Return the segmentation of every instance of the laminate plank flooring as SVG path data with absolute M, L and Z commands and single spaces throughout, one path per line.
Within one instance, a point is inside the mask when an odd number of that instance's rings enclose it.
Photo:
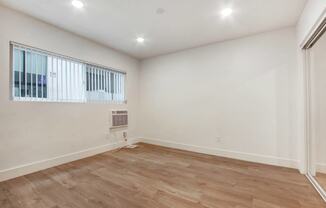
M 7 208 L 324 208 L 326 205 L 304 176 L 300 174 L 297 170 L 253 163 L 196 153 L 140 143 L 138 148 L 112 151 L 38 172 L 0 183 L 0 208 Z
M 317 180 L 319 184 L 323 187 L 324 190 L 326 190 L 326 175 L 325 173 L 321 173 L 317 172 L 316 175 L 315 179 Z

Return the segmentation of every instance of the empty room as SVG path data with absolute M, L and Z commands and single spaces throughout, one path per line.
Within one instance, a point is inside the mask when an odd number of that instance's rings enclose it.
M 321 0 L 0 0 L 0 208 L 326 208 L 326 0 Z

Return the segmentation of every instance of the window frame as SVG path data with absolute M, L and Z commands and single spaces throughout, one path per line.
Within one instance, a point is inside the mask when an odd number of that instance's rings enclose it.
M 17 102 L 37 102 L 60 103 L 77 103 L 81 104 L 94 103 L 122 104 L 127 104 L 127 95 L 126 91 L 127 81 L 127 73 L 122 70 L 97 64 L 68 56 L 52 52 L 23 44 L 12 41 L 9 42 L 10 48 L 10 86 L 9 84 L 10 90 L 10 100 Z M 32 54 L 37 54 L 43 56 L 49 57 L 49 56 L 84 65 L 85 71 L 85 76 L 87 76 L 86 69 L 88 67 L 94 67 L 101 70 L 106 71 L 109 73 L 117 74 L 121 74 L 124 76 L 123 97 L 125 99 L 119 100 L 113 100 L 113 98 L 109 100 L 88 100 L 86 96 L 85 101 L 77 100 L 62 100 L 54 99 L 49 97 L 45 98 L 33 97 L 24 97 L 15 95 L 15 50 L 16 48 L 20 50 L 23 49 L 25 52 L 24 58 L 29 50 Z M 87 94 L 87 81 L 85 84 L 85 94 Z M 49 77 L 46 77 L 47 81 L 47 85 L 49 85 Z M 25 59 L 23 64 L 26 63 Z M 26 68 L 26 64 L 24 67 Z

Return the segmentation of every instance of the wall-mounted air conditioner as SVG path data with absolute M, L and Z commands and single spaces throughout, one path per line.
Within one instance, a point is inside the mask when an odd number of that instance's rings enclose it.
M 113 110 L 111 113 L 111 128 L 119 128 L 128 127 L 128 111 L 126 110 Z

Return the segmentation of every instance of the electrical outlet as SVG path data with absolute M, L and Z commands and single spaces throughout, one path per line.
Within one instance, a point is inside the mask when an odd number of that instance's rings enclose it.
M 123 138 L 125 142 L 128 142 L 127 136 L 127 132 L 125 130 L 122 134 Z

